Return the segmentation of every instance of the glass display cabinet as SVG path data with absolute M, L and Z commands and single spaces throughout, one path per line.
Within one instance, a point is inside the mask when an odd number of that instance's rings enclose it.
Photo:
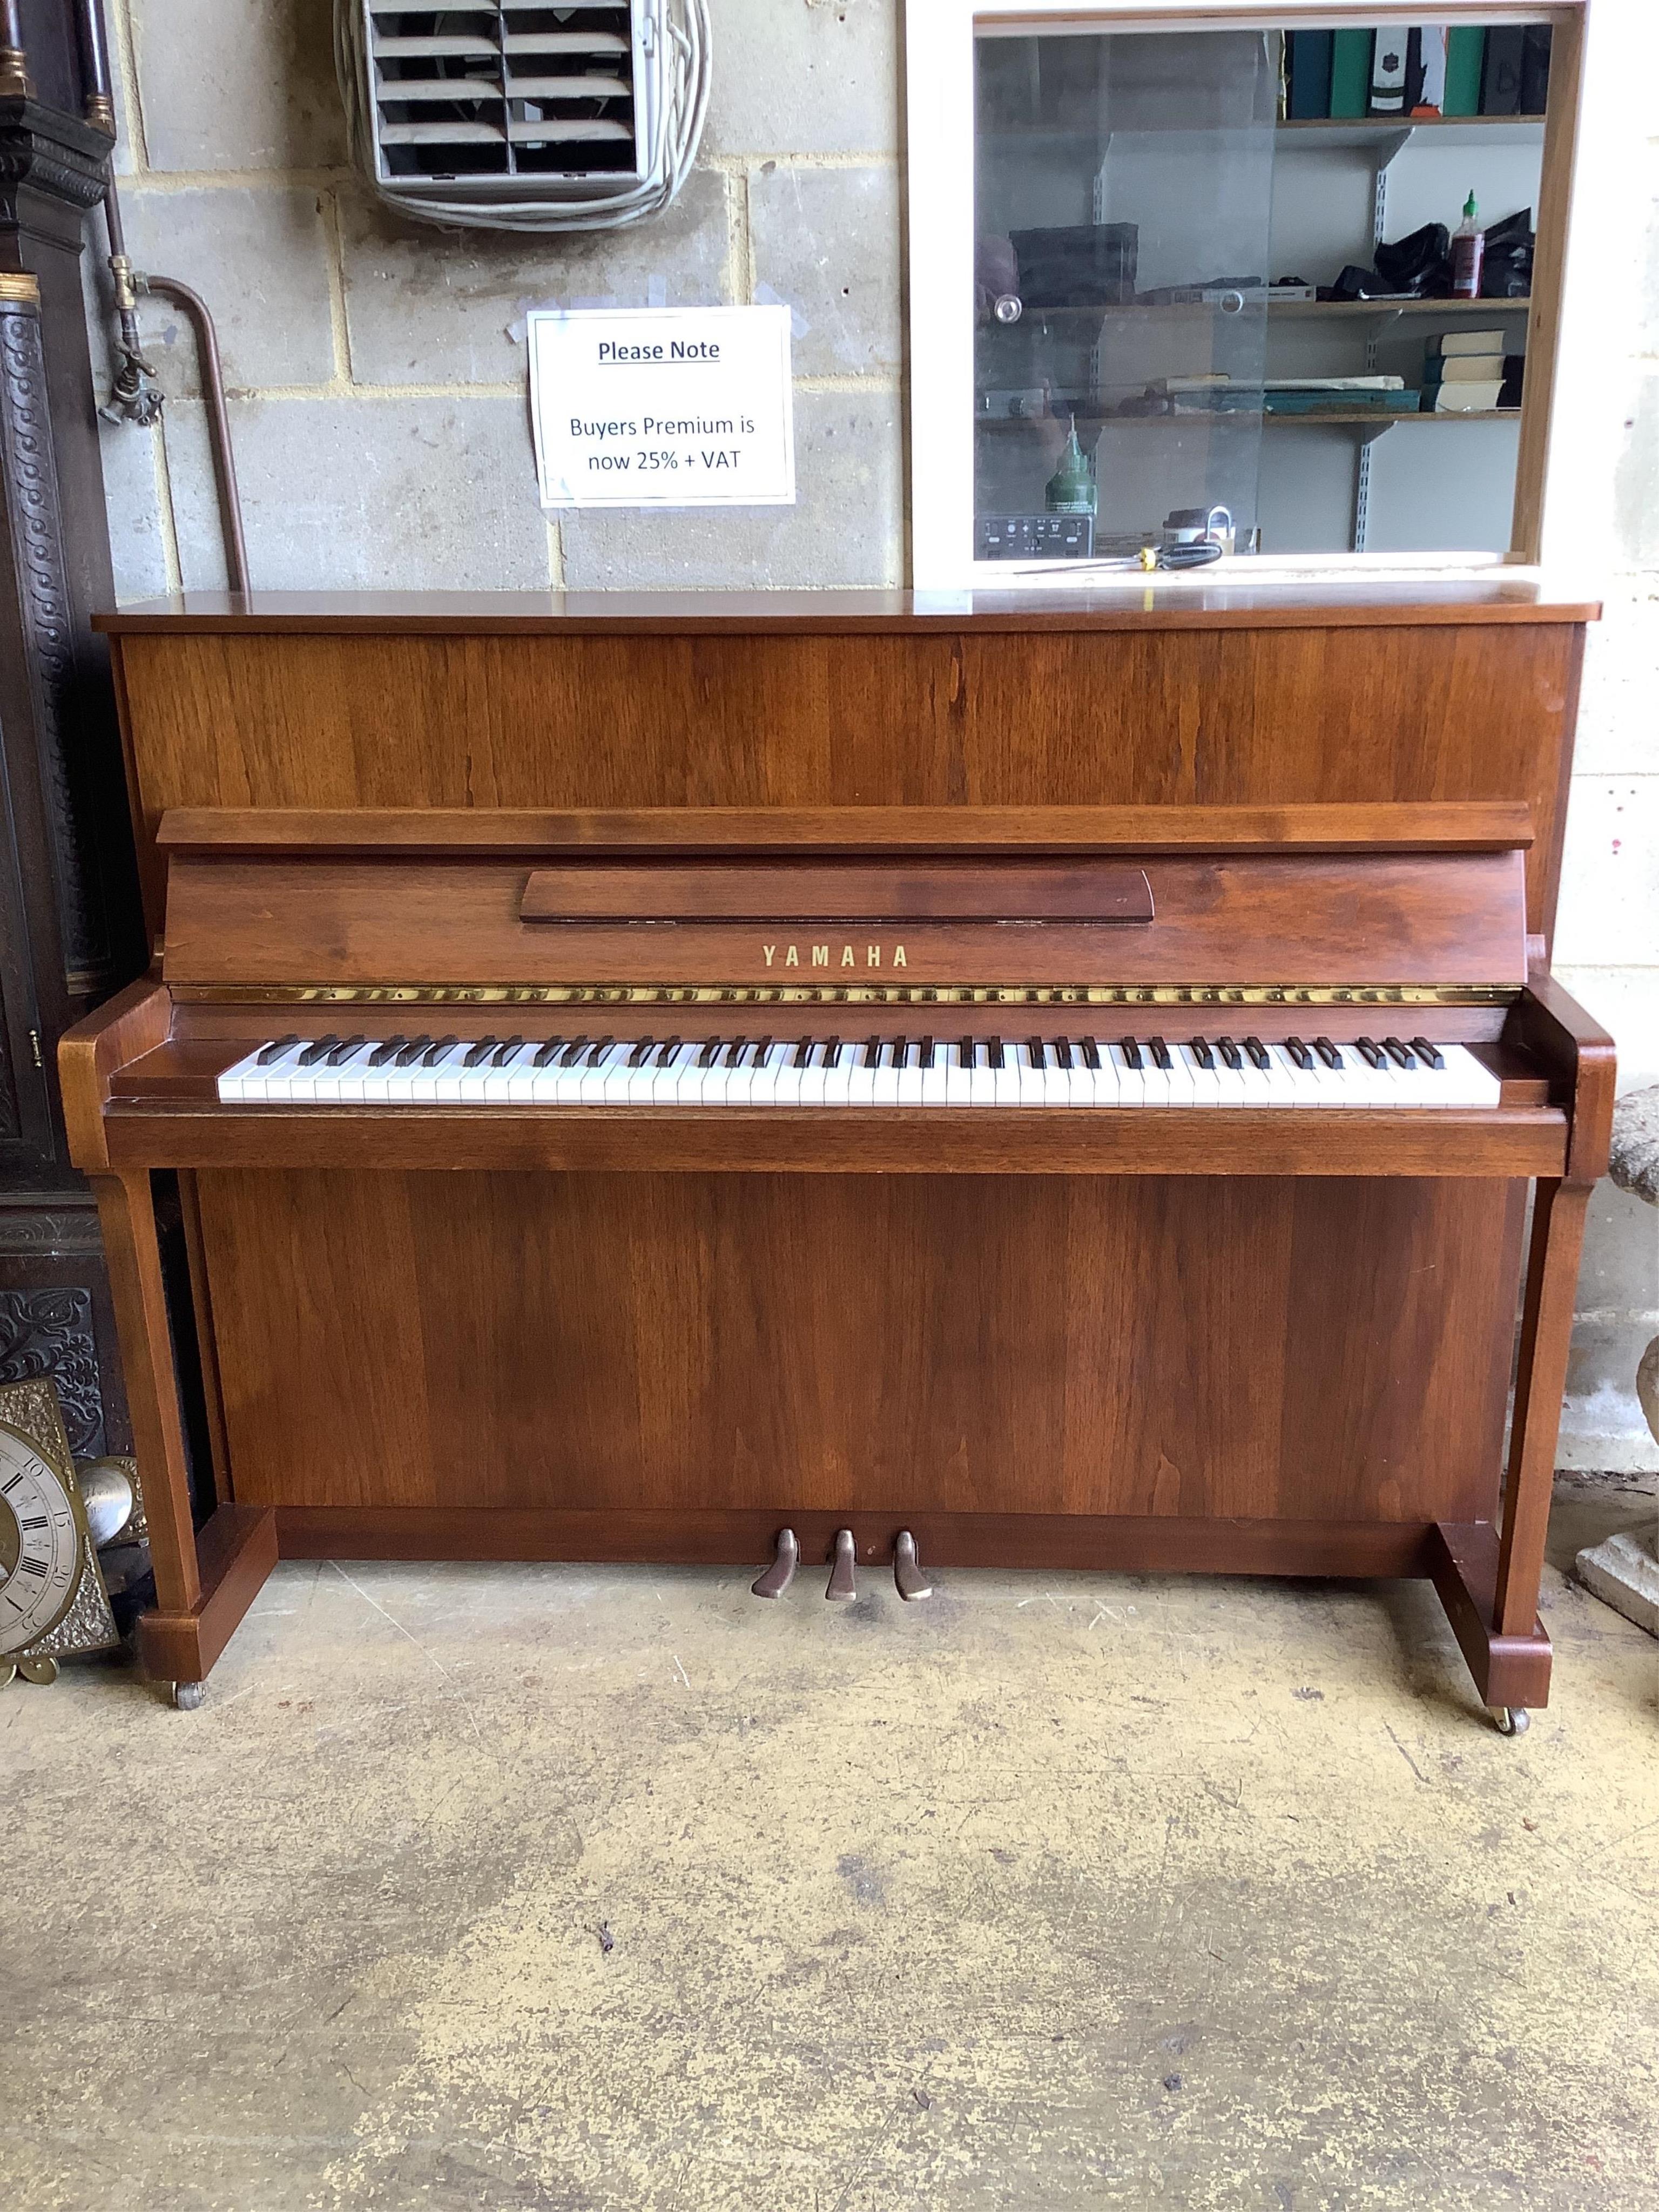
M 1363 555 L 1445 560 L 1523 557 L 1541 469 L 1565 199 L 1577 37 L 1545 15 L 1391 24 L 1340 12 L 1292 23 L 1236 10 L 1096 9 L 972 13 L 965 55 L 913 97 L 911 261 L 916 581 L 1009 581 L 1032 572 Z M 969 192 L 950 203 L 932 155 L 942 143 Z

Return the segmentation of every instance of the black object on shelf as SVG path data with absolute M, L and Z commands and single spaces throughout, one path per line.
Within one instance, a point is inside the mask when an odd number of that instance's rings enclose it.
M 1018 263 L 1020 295 L 1026 311 L 1130 302 L 1135 296 L 1138 256 L 1138 226 L 1130 222 L 1025 229 L 1010 234 Z
M 976 558 L 984 561 L 1025 559 L 1091 558 L 1094 551 L 1094 518 L 1085 514 L 1045 514 L 982 515 L 976 519 Z
M 1542 112 L 1541 104 L 1535 109 L 1523 110 L 1522 98 L 1525 52 L 1525 28 L 1519 26 L 1493 26 L 1487 29 L 1480 112 L 1486 116 Z
M 1519 210 L 1487 229 L 1480 289 L 1482 298 L 1501 299 L 1529 297 L 1532 287 L 1535 240 L 1531 209 Z
M 1550 73 L 1553 28 L 1548 23 L 1523 26 L 1518 104 L 1518 112 L 1528 115 L 1542 115 L 1547 108 Z

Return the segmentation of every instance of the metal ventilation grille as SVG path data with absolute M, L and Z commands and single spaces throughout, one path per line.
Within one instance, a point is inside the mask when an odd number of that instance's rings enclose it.
M 600 179 L 620 185 L 646 175 L 657 21 L 652 0 L 586 0 L 586 4 L 559 8 L 512 0 L 486 5 L 416 8 L 368 0 L 365 9 L 377 179 L 395 189 L 418 191 L 423 183 L 465 198 L 468 185 L 498 192 L 504 180 L 537 179 L 546 187 L 582 189 Z

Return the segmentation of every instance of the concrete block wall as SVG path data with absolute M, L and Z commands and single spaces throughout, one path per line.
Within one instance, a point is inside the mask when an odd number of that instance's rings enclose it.
M 353 180 L 333 76 L 328 0 L 111 0 L 119 73 L 125 203 L 135 260 L 194 284 L 215 307 L 224 349 L 253 581 L 267 588 L 885 585 L 904 580 L 901 98 L 902 0 L 713 0 L 715 86 L 701 163 L 673 211 L 640 230 L 575 240 L 434 232 L 392 220 Z M 525 386 L 524 314 L 538 304 L 719 304 L 775 300 L 794 310 L 799 504 L 791 509 L 542 516 L 537 502 Z M 1612 364 L 1632 392 L 1618 471 L 1607 617 L 1589 646 L 1557 956 L 1565 979 L 1620 1036 L 1626 1086 L 1659 1081 L 1659 134 L 1630 141 L 1631 195 L 1603 216 L 1626 227 L 1644 301 L 1634 357 Z M 170 399 L 159 428 L 107 430 L 105 462 L 118 590 L 124 599 L 225 580 L 189 330 L 159 301 L 143 308 L 147 347 Z M 1608 1192 L 1594 1212 L 1562 1449 L 1568 1466 L 1631 1469 L 1659 1465 L 1633 1394 L 1636 1358 L 1659 1326 L 1659 1214 Z

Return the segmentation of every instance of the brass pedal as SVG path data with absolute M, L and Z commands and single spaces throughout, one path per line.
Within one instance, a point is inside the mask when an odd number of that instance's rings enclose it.
M 900 1598 L 908 1602 L 919 1601 L 933 1595 L 933 1583 L 920 1567 L 916 1542 L 911 1531 L 900 1531 L 896 1540 L 894 1566 L 896 1583 Z
M 760 1598 L 775 1600 L 781 1598 L 793 1581 L 799 1564 L 799 1550 L 798 1540 L 793 1530 L 785 1528 L 780 1531 L 775 1540 L 774 1561 L 751 1585 L 752 1594 Z
M 834 1565 L 825 1595 L 828 1600 L 848 1601 L 855 1601 L 857 1595 L 855 1582 L 855 1544 L 852 1530 L 844 1528 L 837 1533 L 835 1547 Z

